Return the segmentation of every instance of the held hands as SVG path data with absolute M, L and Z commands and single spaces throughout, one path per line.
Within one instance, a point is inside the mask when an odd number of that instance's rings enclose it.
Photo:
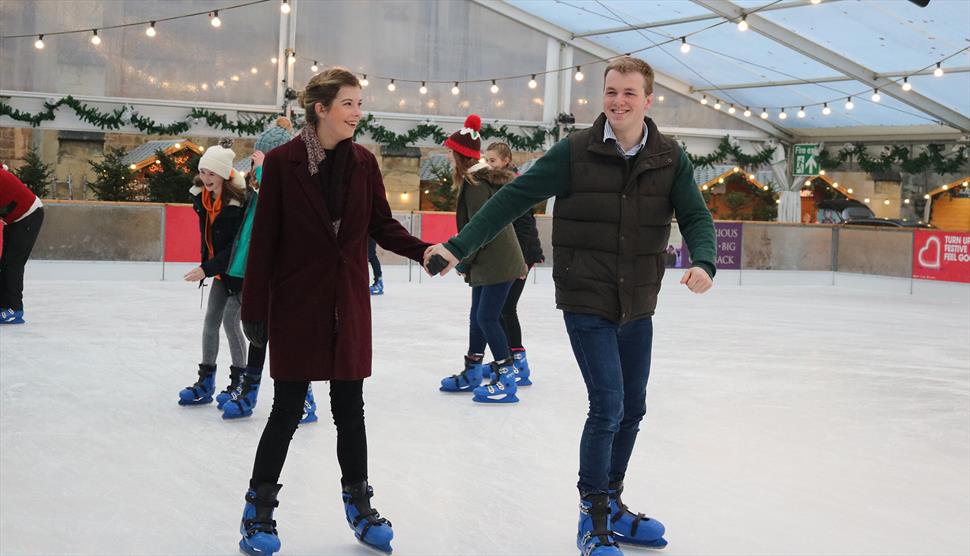
M 261 151 L 256 150 L 252 153 L 251 158 L 252 162 L 252 166 L 254 170 L 257 168 L 262 166 L 265 156 L 265 154 Z
M 196 267 L 184 275 L 184 280 L 188 282 L 194 282 L 202 280 L 205 278 L 205 273 L 201 267 Z
M 706 292 L 713 286 L 713 280 L 701 267 L 690 267 L 684 274 L 680 281 L 681 284 L 685 284 L 692 293 L 702 294 Z
M 424 258 L 424 266 L 429 275 L 445 275 L 459 263 L 458 259 L 441 244 L 437 244 L 430 247 L 425 251 Z M 435 255 L 439 256 L 447 264 L 443 268 L 439 268 L 432 263 L 440 262 L 431 260 Z

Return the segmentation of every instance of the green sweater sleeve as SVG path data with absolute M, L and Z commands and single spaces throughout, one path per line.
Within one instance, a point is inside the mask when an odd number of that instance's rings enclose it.
M 444 245 L 457 259 L 462 260 L 488 243 L 507 225 L 538 203 L 554 196 L 568 194 L 571 190 L 570 151 L 568 139 L 563 139 L 557 143 L 525 173 L 500 189 L 472 218 L 459 234 L 449 240 Z
M 702 268 L 713 278 L 716 271 L 716 237 L 713 219 L 693 176 L 693 167 L 685 151 L 681 150 L 680 159 L 673 187 L 669 196 L 674 208 L 680 231 L 686 241 L 692 260 L 692 265 Z

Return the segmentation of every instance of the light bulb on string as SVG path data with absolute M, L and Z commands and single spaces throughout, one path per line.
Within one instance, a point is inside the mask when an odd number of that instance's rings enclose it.
M 734 104 L 731 104 L 728 110 L 728 113 L 731 114 L 735 114 L 736 110 Z
M 291 12 L 291 8 L 288 2 L 288 0 L 282 0 L 282 5 L 281 3 L 280 9 L 281 13 L 285 14 L 289 14 Z
M 816 5 L 820 4 L 822 0 L 810 0 L 811 2 L 811 4 Z
M 315 59 L 310 69 L 313 73 L 317 73 L 319 70 L 318 62 Z
M 101 38 L 98 36 L 98 32 L 97 29 L 93 29 L 93 34 L 90 40 L 91 43 L 96 46 L 101 44 L 102 42 Z
M 933 74 L 936 77 L 941 77 L 945 74 L 941 66 L 941 62 L 938 62 L 934 71 Z
M 292 64 L 296 62 L 296 55 L 295 51 L 290 51 L 290 52 L 287 58 L 287 62 L 288 64 Z
M 805 118 L 806 114 L 804 107 L 801 107 L 797 113 L 796 116 L 799 118 Z
M 367 78 L 367 74 L 363 74 L 363 78 L 361 79 L 360 84 L 363 88 L 369 86 L 369 81 Z
M 423 80 L 419 89 L 419 94 L 423 95 L 427 94 L 428 90 L 425 82 Z
M 720 110 L 722 106 L 720 101 L 717 99 L 715 99 L 715 103 L 713 106 L 715 110 Z
M 492 83 L 490 89 L 491 94 L 495 94 L 499 92 L 499 88 L 495 80 L 492 80 Z
M 903 82 L 901 87 L 903 91 L 907 91 L 907 92 L 912 90 L 912 86 L 908 81 L 908 77 L 903 77 Z
M 707 94 L 703 95 L 701 100 L 700 101 L 701 104 L 703 105 L 707 105 L 708 103 Z
M 738 23 L 737 28 L 740 32 L 744 32 L 748 30 L 749 26 L 747 22 L 746 21 L 746 15 L 744 15 Z
M 787 119 L 787 115 L 784 108 L 782 108 L 778 116 L 780 120 L 784 120 Z
M 874 89 L 874 92 L 871 98 L 872 101 L 877 103 L 881 101 L 881 96 L 879 93 L 878 89 Z
M 395 80 L 393 79 L 392 78 L 387 86 L 388 91 L 393 92 L 396 90 Z
M 584 78 L 584 74 L 582 73 L 581 68 L 580 66 L 576 66 L 576 72 L 574 76 L 574 77 L 577 82 L 581 82 Z
M 832 110 L 828 107 L 827 103 L 823 103 L 823 105 L 822 114 L 826 116 L 830 114 Z
M 149 26 L 148 29 L 147 27 L 145 32 L 148 37 L 154 37 L 156 36 L 155 21 L 151 21 Z
M 765 107 L 763 109 L 760 115 L 761 119 L 768 119 L 769 117 L 769 115 Z
M 686 54 L 690 52 L 691 46 L 687 43 L 686 38 L 686 36 L 682 37 L 681 38 L 682 43 L 680 47 L 680 51 L 684 54 Z
M 454 95 L 458 95 L 460 93 L 459 82 L 456 81 L 451 89 L 451 93 Z
M 844 106 L 847 111 L 850 110 L 854 109 L 854 104 L 852 101 L 852 97 L 848 97 L 846 102 Z
M 528 83 L 528 87 L 531 89 L 535 89 L 537 86 L 536 75 L 534 74 L 530 76 L 532 77 Z
M 276 64 L 278 61 L 278 59 L 274 56 L 275 57 L 271 57 L 271 62 L 272 64 Z
M 41 51 L 44 47 L 43 34 L 40 34 L 34 44 L 35 48 Z
M 753 114 L 752 113 L 749 107 L 746 107 L 744 112 L 743 113 L 743 114 L 745 117 L 749 117 Z
M 213 27 L 217 28 L 221 27 L 222 23 L 218 15 L 218 9 L 210 14 L 210 23 Z
M 664 102 L 665 100 L 665 96 L 663 95 L 661 95 L 657 97 L 658 102 Z

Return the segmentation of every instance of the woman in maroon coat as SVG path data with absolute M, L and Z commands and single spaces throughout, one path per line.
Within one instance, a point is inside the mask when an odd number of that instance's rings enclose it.
M 247 337 L 258 345 L 271 340 L 270 369 L 274 382 L 274 404 L 259 444 L 243 516 L 241 548 L 249 554 L 273 554 L 280 546 L 272 514 L 281 485 L 277 484 L 290 440 L 302 416 L 305 394 L 310 381 L 330 381 L 331 408 L 337 431 L 337 454 L 342 476 L 343 498 L 348 522 L 362 543 L 390 552 L 391 524 L 370 507 L 371 488 L 367 484 L 367 456 L 362 394 L 363 379 L 371 375 L 371 320 L 367 248 L 370 235 L 385 249 L 420 262 L 429 245 L 410 235 L 391 215 L 377 161 L 371 153 L 351 140 L 361 116 L 361 87 L 356 77 L 344 68 L 332 68 L 314 76 L 299 98 L 306 111 L 307 125 L 298 137 L 266 154 L 261 186 L 243 292 L 242 318 Z

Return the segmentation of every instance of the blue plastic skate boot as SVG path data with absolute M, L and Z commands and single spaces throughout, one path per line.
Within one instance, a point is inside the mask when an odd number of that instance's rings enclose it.
M 393 551 L 390 543 L 393 538 L 393 531 L 391 522 L 380 516 L 376 509 L 371 508 L 370 499 L 373 495 L 373 489 L 368 485 L 367 481 L 343 487 L 343 499 L 347 521 L 359 541 L 366 546 L 389 554 Z
M 374 283 L 370 287 L 370 295 L 383 295 L 384 291 L 384 287 L 383 283 L 382 278 L 375 278 Z
M 299 423 L 302 424 L 307 424 L 317 422 L 318 418 L 316 414 L 317 407 L 312 390 L 312 385 L 309 384 L 305 400 L 303 415 Z
M 460 374 L 447 377 L 441 380 L 441 385 L 439 389 L 444 392 L 463 392 L 470 391 L 480 385 L 482 381 L 483 368 L 487 366 L 482 365 L 479 359 L 470 357 L 466 355 L 464 363 L 465 367 Z
M 234 391 L 238 388 L 241 376 L 244 374 L 245 370 L 244 368 L 234 366 L 230 366 L 230 382 L 228 386 L 215 397 L 218 409 L 223 409 L 225 403 L 230 400 Z
M 215 391 L 215 379 L 216 365 L 211 365 L 199 364 L 199 369 L 198 373 L 199 379 L 196 383 L 183 389 L 179 393 L 179 405 L 199 405 L 208 404 L 213 401 L 213 395 Z
M 251 416 L 255 407 L 261 380 L 261 369 L 257 369 L 247 368 L 247 370 L 240 379 L 238 387 L 234 390 L 230 399 L 223 407 L 223 419 L 234 419 L 247 417 Z
M 520 350 L 513 350 L 512 353 L 515 368 L 518 372 L 516 376 L 516 382 L 518 387 L 533 385 L 530 379 L 531 371 L 527 360 L 525 348 Z
M 26 322 L 23 318 L 24 312 L 23 310 L 4 309 L 0 311 L 0 324 L 22 324 Z
M 516 395 L 517 390 L 514 366 L 510 358 L 500 362 L 490 362 L 492 380 L 488 383 L 473 389 L 474 396 L 473 401 L 480 403 L 517 403 L 519 400 Z
M 239 543 L 240 550 L 245 554 L 252 556 L 270 556 L 281 549 L 281 544 L 276 527 L 276 522 L 273 518 L 273 510 L 278 507 L 277 494 L 283 485 L 266 483 L 258 486 L 256 490 L 250 489 L 245 496 L 246 502 L 241 520 L 240 531 L 242 537 Z
M 641 513 L 633 514 L 622 501 L 621 496 L 623 489 L 623 482 L 609 484 L 609 496 L 612 530 L 614 534 L 615 541 L 619 543 L 651 548 L 663 548 L 669 543 L 663 538 L 666 529 L 663 524 L 656 520 L 645 516 Z
M 614 539 L 610 527 L 610 510 L 608 494 L 587 494 L 581 498 L 577 538 L 576 544 L 581 556 L 622 556 L 622 552 Z

